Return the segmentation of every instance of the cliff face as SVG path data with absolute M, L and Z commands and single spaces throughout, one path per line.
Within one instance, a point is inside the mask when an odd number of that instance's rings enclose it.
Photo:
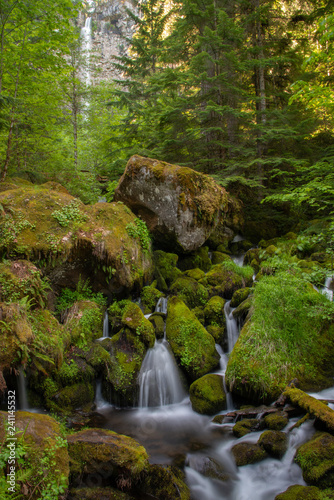
M 128 14 L 126 8 L 137 13 L 134 4 L 131 0 L 107 0 L 96 5 L 94 11 L 90 14 L 79 13 L 78 22 L 79 27 L 84 27 L 87 16 L 91 16 L 92 21 L 91 25 L 92 29 L 91 34 L 92 38 L 91 53 L 93 63 L 95 67 L 92 76 L 93 84 L 103 80 L 122 77 L 112 65 L 114 56 L 122 55 L 127 51 L 129 43 L 125 40 L 132 37 L 134 30 L 134 23 Z

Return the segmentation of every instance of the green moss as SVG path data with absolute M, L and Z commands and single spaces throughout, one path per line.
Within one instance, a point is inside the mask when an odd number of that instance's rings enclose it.
M 197 281 L 205 277 L 205 272 L 202 270 L 198 268 L 194 268 L 196 269 L 190 269 L 184 272 L 184 276 L 188 277 Z
M 177 296 L 184 301 L 189 308 L 192 308 L 203 305 L 207 302 L 208 298 L 208 292 L 205 287 L 197 282 L 196 280 L 189 277 L 182 276 L 177 279 L 170 287 L 170 293 Z
M 285 492 L 281 493 L 275 497 L 275 500 L 326 500 L 321 491 L 317 488 L 313 486 L 309 486 L 293 485 L 288 488 Z
M 167 338 L 176 357 L 191 379 L 194 380 L 204 375 L 211 370 L 217 365 L 219 358 L 218 354 L 215 348 L 215 343 L 212 337 L 199 322 L 196 317 L 187 307 L 182 300 L 176 297 L 171 297 L 168 303 L 168 311 L 166 327 Z
M 334 436 L 327 433 L 316 433 L 312 439 L 298 448 L 295 458 L 296 463 L 302 468 L 304 480 L 309 484 L 323 488 L 334 488 Z
M 171 499 L 176 500 L 190 500 L 190 492 L 188 487 L 184 482 L 181 471 L 175 467 L 156 465 L 150 465 L 145 476 L 143 485 L 139 485 L 139 487 L 143 492 L 151 497 L 163 500 L 167 500 Z
M 248 287 L 246 287 L 235 291 L 233 294 L 230 305 L 232 308 L 237 307 L 248 298 L 251 289 Z
M 265 416 L 264 421 L 266 426 L 271 430 L 282 430 L 288 423 L 288 419 L 286 415 L 287 414 L 274 413 L 276 414 L 270 414 Z
M 231 261 L 231 257 L 225 253 L 217 251 L 213 251 L 211 261 L 213 266 L 214 265 L 219 264 L 225 261 Z
M 127 328 L 134 331 L 141 341 L 148 347 L 153 347 L 155 339 L 155 335 L 153 326 L 147 318 L 145 318 L 140 308 L 137 304 L 131 302 L 126 305 L 123 311 L 122 318 L 122 324 Z
M 288 446 L 288 435 L 281 431 L 277 431 L 269 430 L 262 433 L 259 439 L 258 444 L 263 447 L 264 450 L 271 456 L 275 458 L 282 458 L 286 451 Z
M 243 287 L 248 286 L 252 283 L 253 269 L 249 266 L 242 267 L 238 266 L 232 261 L 224 261 L 223 263 L 215 265 L 200 282 L 205 286 L 211 286 L 212 293 L 216 295 L 220 295 L 227 299 L 231 299 L 234 292 Z
M 152 285 L 143 288 L 140 296 L 141 298 L 142 304 L 144 307 L 144 313 L 147 314 L 152 313 L 155 309 L 156 305 L 158 301 L 164 294 Z
M 204 246 L 193 252 L 192 252 L 185 257 L 179 260 L 178 267 L 183 271 L 199 268 L 205 272 L 208 272 L 211 267 L 211 261 L 208 254 L 209 250 L 208 247 Z
M 165 323 L 163 315 L 160 313 L 154 313 L 150 316 L 149 320 L 153 325 L 155 331 L 155 335 L 157 339 L 161 339 L 164 335 Z
M 206 329 L 214 339 L 216 344 L 223 344 L 225 336 L 225 326 L 209 325 L 205 327 L 207 328 Z
M 243 442 L 233 446 L 231 450 L 235 460 L 237 466 L 242 466 L 252 464 L 264 460 L 268 456 L 262 447 L 257 444 L 254 444 Z
M 65 330 L 70 334 L 71 342 L 79 347 L 84 347 L 93 340 L 102 336 L 103 328 L 103 311 L 101 307 L 93 301 L 85 300 L 74 303 L 68 314 L 65 325 Z
M 183 274 L 176 266 L 178 261 L 178 255 L 158 250 L 154 252 L 155 273 L 154 275 L 157 280 L 157 285 L 160 290 L 166 291 L 173 281 Z
M 95 499 L 104 500 L 132 500 L 135 498 L 125 493 L 110 487 L 102 487 L 90 488 L 82 487 L 80 488 L 74 488 L 70 489 L 70 496 L 71 500 L 97 500 Z
M 70 410 L 74 410 L 78 408 L 81 408 L 87 405 L 92 405 L 94 400 L 94 388 L 92 383 L 84 382 L 86 383 L 79 383 L 66 387 L 62 389 L 50 399 L 62 412 L 67 412 Z
M 190 385 L 190 399 L 193 410 L 201 414 L 212 415 L 226 408 L 226 398 L 223 385 L 223 380 L 221 376 L 212 374 L 208 374 L 198 379 Z
M 255 430 L 258 430 L 259 425 L 259 421 L 256 419 L 242 419 L 233 426 L 233 434 L 238 438 L 242 437 L 247 434 Z
M 225 316 L 224 312 L 225 300 L 219 296 L 212 296 L 204 308 L 205 319 L 207 324 L 211 324 L 219 326 L 225 326 Z

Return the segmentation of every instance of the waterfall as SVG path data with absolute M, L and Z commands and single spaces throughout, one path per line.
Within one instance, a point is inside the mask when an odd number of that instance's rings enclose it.
M 109 338 L 109 320 L 108 311 L 106 311 L 104 316 L 103 327 L 103 337 L 101 338 Z
M 239 334 L 239 329 L 237 323 L 237 322 L 233 315 L 233 311 L 234 309 L 230 307 L 230 301 L 225 302 L 224 310 L 226 321 L 227 336 L 228 346 L 228 352 L 231 352 L 238 338 Z
M 333 282 L 332 284 L 333 279 L 332 275 L 328 277 L 327 277 L 323 288 L 322 289 L 322 293 L 327 296 L 330 301 L 333 301 L 333 292 L 332 287 L 331 289 Z
M 228 354 L 224 353 L 223 350 L 219 344 L 216 344 L 216 349 L 220 356 L 220 370 L 217 374 L 221 375 L 223 378 L 223 384 L 224 390 L 226 397 L 226 409 L 230 411 L 234 409 L 233 399 L 231 394 L 227 389 L 225 382 L 225 376 L 228 360 Z
M 111 405 L 103 398 L 102 393 L 102 383 L 101 379 L 97 379 L 99 380 L 96 380 L 95 401 L 94 402 L 98 410 L 99 409 L 100 409 L 107 406 L 109 407 Z
M 27 411 L 29 411 L 28 399 L 27 396 L 26 381 L 23 370 L 20 370 L 18 378 L 18 384 L 19 402 L 20 410 Z
M 139 376 L 140 395 L 139 396 L 139 407 L 145 408 L 150 407 L 164 406 L 181 402 L 186 396 L 175 360 L 167 341 L 164 339 L 160 341 L 156 340 L 153 348 L 149 349 L 143 361 Z
M 82 51 L 84 55 L 85 62 L 84 69 L 84 80 L 87 86 L 91 86 L 91 76 L 89 64 L 90 64 L 90 54 L 92 45 L 91 26 L 91 17 L 87 17 L 85 22 L 85 26 L 81 30 L 82 47 Z
M 167 315 L 167 298 L 165 297 L 161 297 L 158 301 L 155 310 L 155 312 L 163 313 L 163 314 Z

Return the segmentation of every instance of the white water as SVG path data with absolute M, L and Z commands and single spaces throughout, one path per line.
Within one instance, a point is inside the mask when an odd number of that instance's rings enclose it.
M 20 410 L 27 411 L 29 411 L 29 407 L 27 395 L 26 382 L 23 370 L 20 370 L 18 378 L 18 384 L 19 404 Z
M 322 293 L 327 296 L 330 301 L 333 301 L 333 290 L 331 289 L 333 280 L 332 276 L 328 276 L 330 277 L 327 277 L 323 288 L 322 289 Z
M 227 336 L 228 346 L 228 352 L 231 352 L 238 338 L 239 334 L 239 329 L 237 324 L 237 320 L 234 318 L 233 313 L 234 308 L 230 308 L 230 301 L 225 302 L 224 310 L 226 321 Z
M 155 310 L 155 312 L 163 313 L 163 314 L 167 315 L 167 305 L 168 299 L 165 297 L 161 297 L 158 301 Z
M 243 266 L 243 264 L 245 253 L 243 253 L 239 255 L 231 255 L 231 257 L 234 263 L 241 267 Z
M 109 320 L 108 311 L 106 311 L 104 316 L 103 327 L 103 337 L 101 338 L 110 338 L 109 335 Z
M 85 61 L 84 70 L 83 75 L 84 73 L 84 80 L 87 86 L 91 85 L 90 59 L 90 54 L 92 45 L 91 26 L 91 17 L 87 17 L 85 22 L 85 26 L 81 29 L 82 47 L 82 51 L 84 55 Z
M 216 344 L 216 349 L 220 356 L 220 370 L 217 374 L 222 376 L 223 378 L 223 382 L 224 390 L 226 397 L 226 406 L 228 411 L 234 410 L 234 406 L 232 396 L 230 392 L 228 392 L 226 387 L 225 380 L 225 376 L 228 360 L 228 354 L 224 353 L 223 350 L 219 344 Z
M 181 402 L 186 397 L 186 393 L 184 389 L 180 378 L 179 371 L 174 358 L 167 341 L 164 339 L 160 341 L 155 341 L 154 347 L 148 350 L 141 367 L 138 380 L 140 389 L 139 400 L 139 407 L 143 408 L 164 406 Z
M 102 393 L 102 384 L 101 379 L 97 379 L 99 380 L 96 380 L 96 390 L 95 399 L 94 403 L 95 403 L 97 409 L 101 409 L 106 407 L 110 407 L 111 405 L 103 398 Z

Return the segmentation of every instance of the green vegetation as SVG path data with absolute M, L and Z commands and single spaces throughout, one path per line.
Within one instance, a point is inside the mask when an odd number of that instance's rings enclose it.
M 133 223 L 131 223 L 126 226 L 126 230 L 129 235 L 134 238 L 139 238 L 142 247 L 144 251 L 148 252 L 150 250 L 151 246 L 151 239 L 150 234 L 147 228 L 146 224 L 142 219 L 136 218 Z
M 61 313 L 65 311 L 71 307 L 74 303 L 85 300 L 89 300 L 94 302 L 100 306 L 106 307 L 106 299 L 102 293 L 94 293 L 91 288 L 89 284 L 89 280 L 83 281 L 81 276 L 75 290 L 71 290 L 67 288 L 63 288 L 60 295 L 57 299 L 57 312 Z
M 72 200 L 68 205 L 64 206 L 59 210 L 54 211 L 51 215 L 55 218 L 62 227 L 67 227 L 73 222 L 83 222 L 88 219 L 85 214 L 80 211 L 80 202 L 77 200 Z

